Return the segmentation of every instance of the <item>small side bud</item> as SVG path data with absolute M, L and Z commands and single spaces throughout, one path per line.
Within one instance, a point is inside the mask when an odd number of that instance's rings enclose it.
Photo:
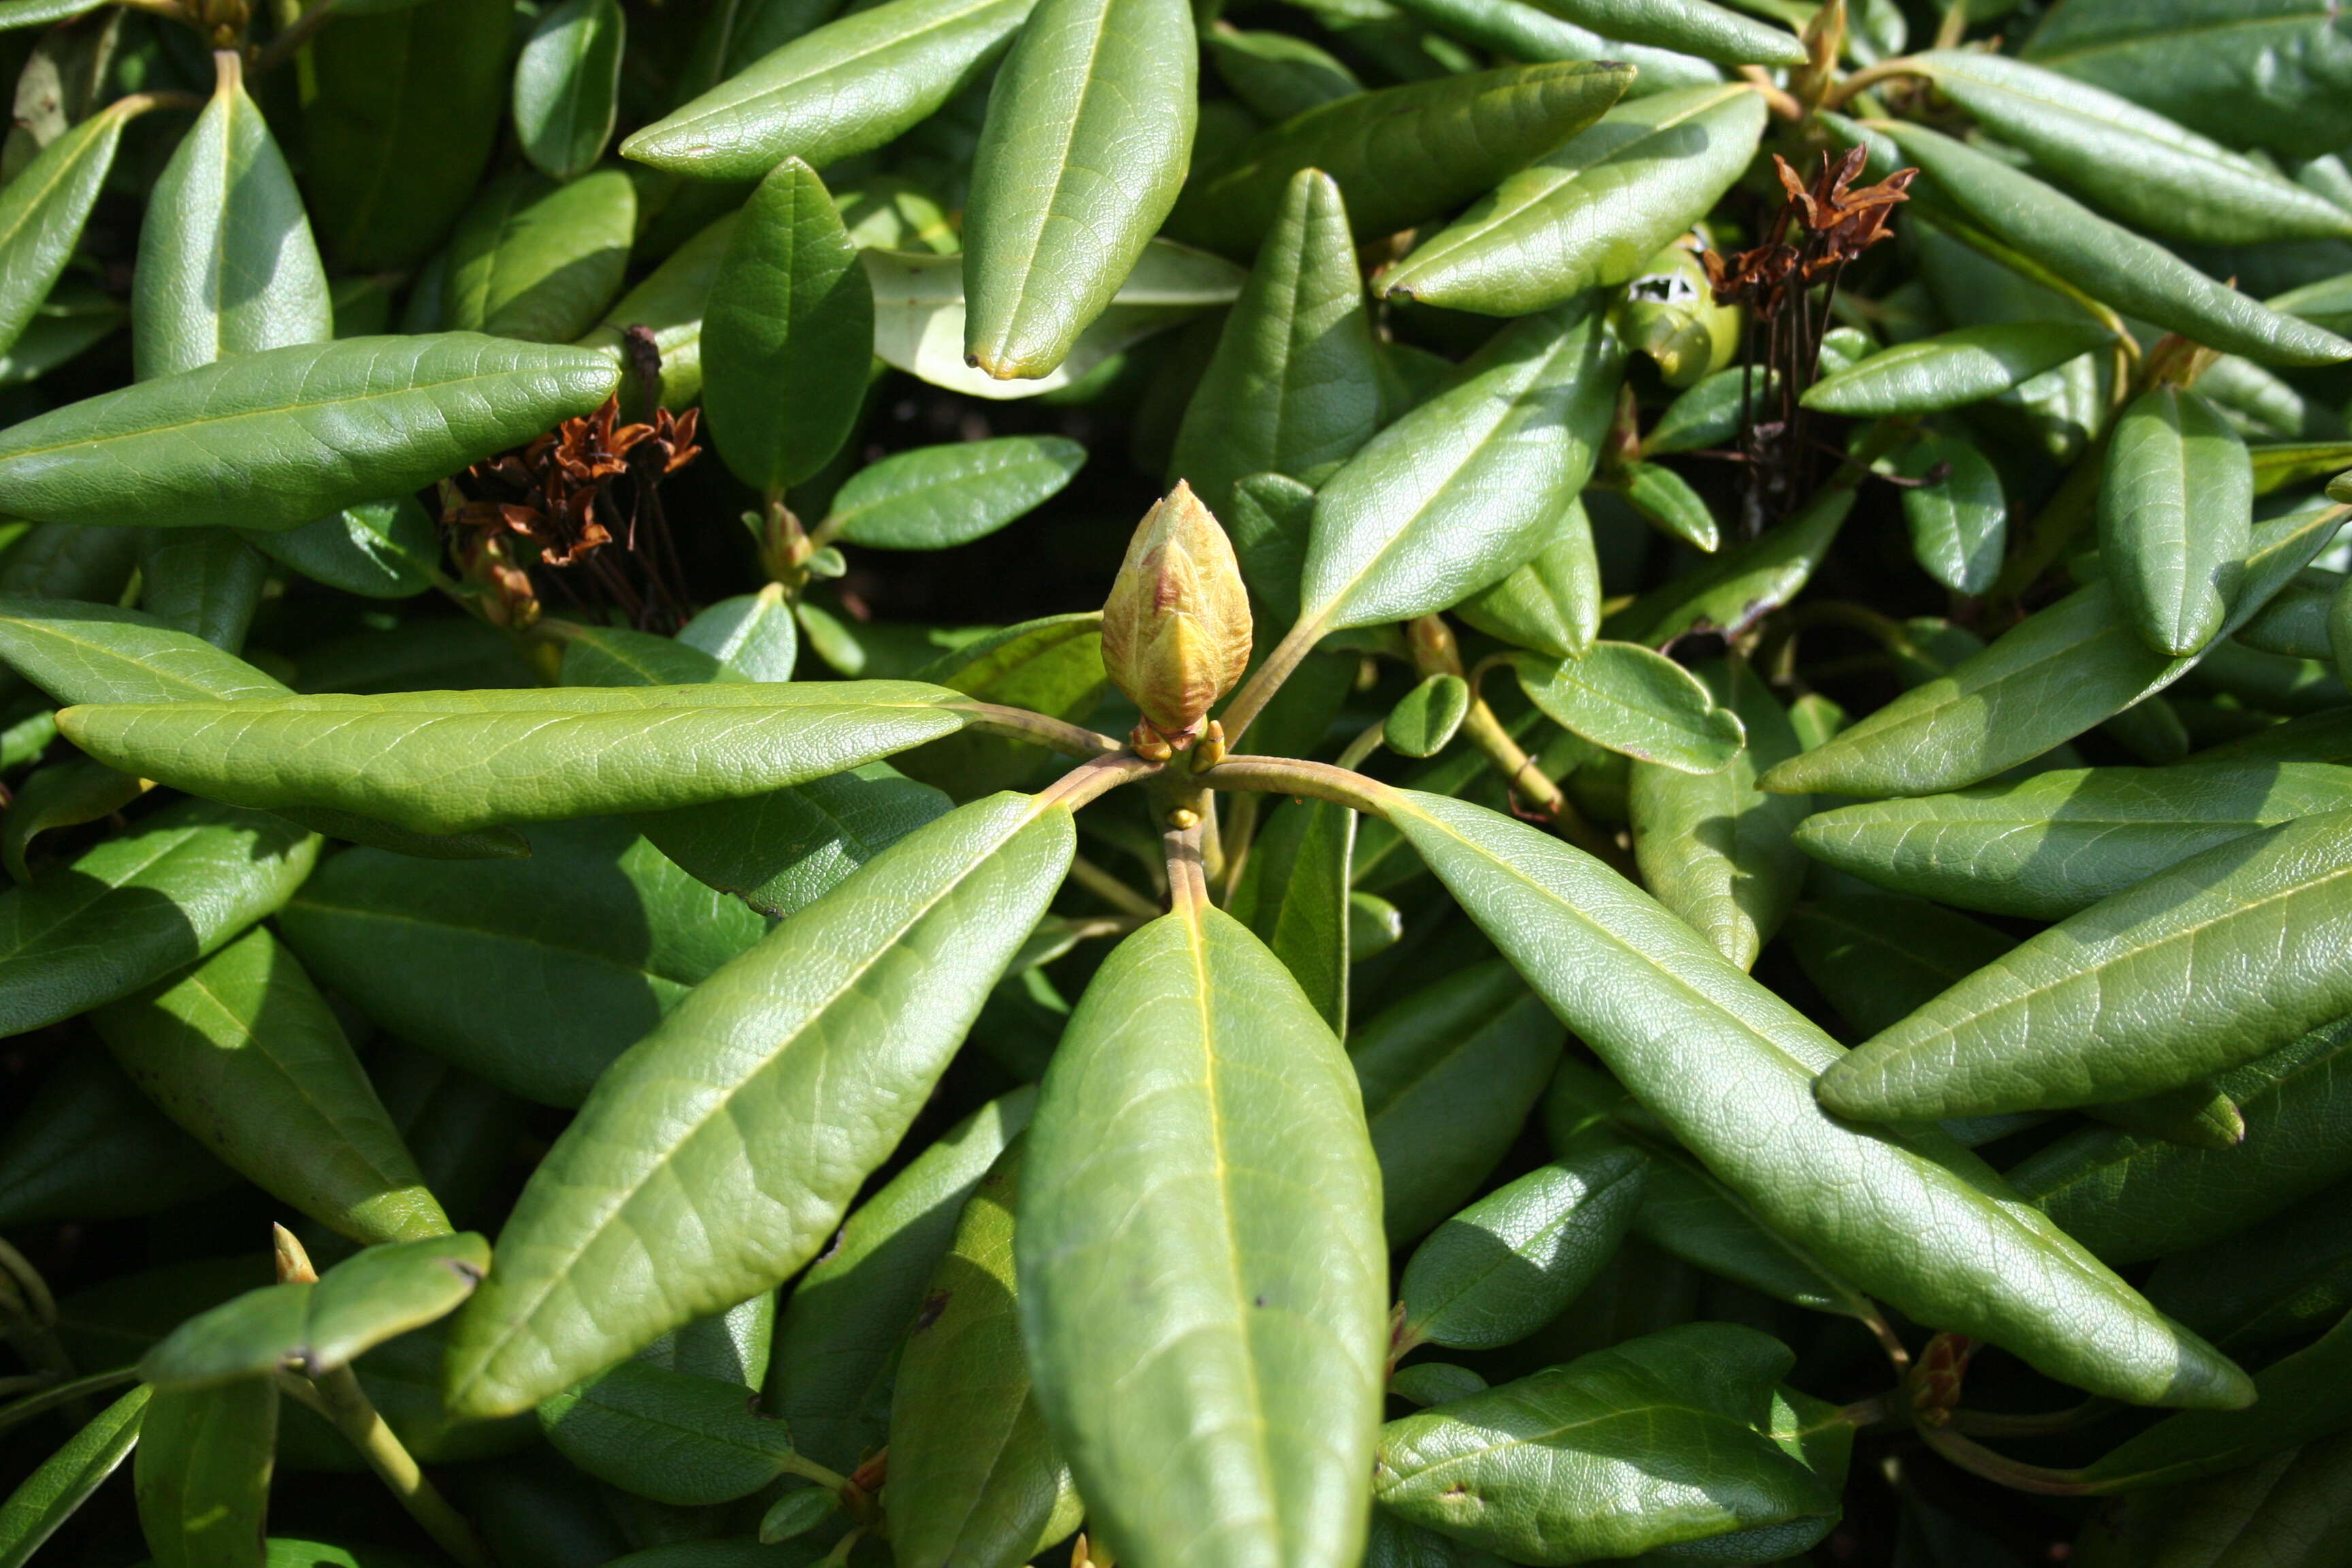
M 1252 646 L 1252 626 L 1245 588 L 1229 540 L 1209 510 L 1181 482 L 1141 521 L 1104 608 L 1103 654 L 1110 679 L 1141 710 L 1147 726 L 1171 748 L 1180 749 L 1192 742 L 1210 707 L 1237 683 L 1247 666 Z
M 311 1283 L 317 1280 L 318 1275 L 303 1246 L 292 1233 L 281 1224 L 272 1224 L 273 1247 L 279 1283 Z

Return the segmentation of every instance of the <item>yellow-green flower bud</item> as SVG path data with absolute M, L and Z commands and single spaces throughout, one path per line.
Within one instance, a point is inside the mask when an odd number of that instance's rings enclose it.
M 1182 482 L 1151 510 L 1138 528 L 1104 608 L 1103 655 L 1109 678 L 1141 710 L 1148 727 L 1177 747 L 1191 742 L 1211 706 L 1237 682 L 1249 663 L 1253 627 L 1245 588 L 1229 540 L 1211 512 Z

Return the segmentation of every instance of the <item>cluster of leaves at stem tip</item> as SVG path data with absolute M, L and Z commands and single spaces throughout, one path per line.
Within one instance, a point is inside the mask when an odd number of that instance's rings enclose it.
M 0 53 L 17 83 L 0 184 L 0 1568 L 1300 1568 L 1780 1562 L 2336 1568 L 2352 1534 L 2352 23 L 2315 0 L 0 0 Z

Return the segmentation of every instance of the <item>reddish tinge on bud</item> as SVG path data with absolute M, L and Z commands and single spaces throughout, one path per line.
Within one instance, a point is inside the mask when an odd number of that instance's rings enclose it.
M 1175 748 L 1191 742 L 1211 706 L 1235 685 L 1247 667 L 1252 647 L 1252 624 L 1244 585 L 1230 542 L 1214 516 L 1182 482 L 1141 521 L 1104 608 L 1103 653 L 1110 679 L 1139 708 L 1150 729 Z

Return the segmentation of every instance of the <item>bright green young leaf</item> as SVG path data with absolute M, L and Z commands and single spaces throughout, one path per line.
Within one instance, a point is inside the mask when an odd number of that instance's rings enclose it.
M 1181 0 L 1039 0 L 998 71 L 974 159 L 964 236 L 968 300 L 964 350 L 969 362 L 997 380 L 1042 377 L 1062 365 L 1082 331 L 1110 304 L 1178 195 L 1192 144 L 1196 111 L 1197 47 L 1191 7 Z
M 1401 755 L 1417 758 L 1432 757 L 1450 743 L 1467 713 L 1471 700 L 1468 685 L 1461 676 L 1441 674 L 1429 677 L 1392 708 L 1383 724 L 1383 742 Z
M 772 496 L 816 473 L 844 443 L 860 410 L 874 343 L 872 290 L 830 195 L 809 165 L 789 157 L 764 179 L 739 217 L 710 290 L 702 353 L 705 410 L 721 455 L 736 476 L 755 490 Z
M 551 344 L 566 342 L 586 331 L 620 290 L 637 221 L 635 185 L 623 172 L 609 169 L 562 184 L 526 169 L 517 171 L 486 188 L 459 223 L 449 245 L 441 322 L 446 329 Z
M 2105 576 L 2142 637 L 2158 653 L 2193 657 L 2219 634 L 2242 578 L 2252 536 L 2252 478 L 2244 443 L 2209 403 L 2175 386 L 2158 386 L 2140 395 L 2118 416 L 2105 456 L 2096 521 Z
M 1074 848 L 1068 811 L 1009 795 L 969 805 L 911 835 L 714 975 L 606 1073 L 528 1186 L 500 1239 L 499 1272 L 458 1321 L 449 1363 L 450 1405 L 460 1413 L 497 1414 L 525 1407 L 678 1325 L 787 1279 L 824 1247 L 865 1176 L 888 1154 L 929 1092 L 992 985 L 1061 880 Z M 568 1288 L 578 1274 L 640 1283 L 623 1296 L 589 1302 Z M 753 1121 L 773 1128 L 832 1129 L 824 1134 L 745 1140 L 737 1128 Z M 615 1316 L 611 1299 L 633 1300 L 635 1310 Z
M 542 172 L 558 180 L 574 179 L 595 165 L 615 126 L 627 19 L 617 0 L 566 0 L 541 14 L 516 62 L 513 87 L 513 116 L 524 154 Z
M 1380 284 L 1385 297 L 1498 315 L 1517 315 L 1550 307 L 1594 288 L 1621 284 L 1641 274 L 1651 257 L 1708 211 L 1752 161 L 1768 113 L 1760 94 L 1740 82 L 1685 89 L 1630 100 L 1505 178 L 1455 223 L 1422 244 Z
M 1805 59 L 1803 46 L 1792 33 L 1750 19 L 1706 0 L 1671 0 L 1664 5 L 1650 0 L 1546 0 L 1544 8 L 1607 37 L 1680 52 L 1723 64 L 1795 65 Z
M 1958 407 L 1989 398 L 2113 342 L 2113 334 L 2096 323 L 2080 321 L 2004 322 L 1964 328 L 1889 347 L 1815 383 L 1800 400 L 1805 407 L 1855 417 L 1926 414 Z
M 326 1004 L 295 959 L 264 929 L 255 929 L 177 978 L 97 1011 L 91 1019 L 116 1058 L 156 1104 L 218 1156 L 270 1194 L 362 1243 L 446 1234 L 449 1226 Z
M 1360 1552 L 1386 1345 L 1386 1258 L 1379 1230 L 1380 1186 L 1355 1088 L 1338 1044 L 1282 964 L 1229 915 L 1195 905 L 1162 917 L 1125 940 L 1093 979 L 1050 1066 L 1024 1154 L 1015 1242 L 1025 1341 L 1037 1393 L 1102 1531 L 1149 1560 L 1179 1562 L 1203 1552 L 1241 1553 L 1311 1568 L 1352 1568 Z M 1170 1432 L 1197 1435 L 1171 1447 Z
M 1326 801 L 1304 801 L 1281 808 L 1261 826 L 1228 908 L 1284 963 L 1318 1014 L 1339 1035 L 1347 1028 L 1350 960 L 1349 933 L 1350 868 L 1356 818 L 1353 811 Z
M 1360 239 L 1387 235 L 1443 216 L 1596 121 L 1623 93 L 1634 72 L 1625 64 L 1577 61 L 1515 66 L 1399 85 L 1328 103 L 1261 132 L 1209 177 L 1190 188 L 1172 217 L 1173 233 L 1233 255 L 1251 255 L 1276 222 L 1290 183 L 1302 169 L 1319 169 L 1338 183 L 1353 231 Z
M 1813 1100 L 1812 1079 L 1842 1055 L 1833 1042 L 1777 996 L 1748 979 L 1671 915 L 1586 855 L 1500 815 L 1436 795 L 1391 791 L 1389 816 L 1512 961 L 1655 1116 L 1763 1219 L 1847 1279 L 1919 1321 L 1999 1344 L 2078 1386 L 2146 1403 L 2233 1408 L 2247 1399 L 2245 1375 L 2202 1342 L 2166 1321 L 2053 1225 L 2011 1200 L 1983 1163 L 1933 1131 L 1861 1131 L 1829 1118 Z
M 2006 544 L 2007 505 L 1998 471 L 1974 443 L 1931 433 L 1912 447 L 1899 465 L 1905 477 L 1920 482 L 1902 492 L 1902 504 L 1915 558 L 1929 575 L 1957 593 L 1976 596 L 1990 589 L 1999 576 Z
M 1603 593 L 1590 521 L 1580 501 L 1573 502 L 1555 528 L 1554 540 L 1524 566 L 1456 606 L 1454 612 L 1469 625 L 1516 646 L 1552 658 L 1578 658 L 1591 649 L 1600 627 Z
M 951 548 L 991 534 L 1060 492 L 1087 459 L 1080 444 L 1056 436 L 1013 436 L 904 450 L 858 470 L 838 490 L 820 531 L 848 543 L 889 550 L 933 550 Z
M 753 680 L 781 683 L 791 680 L 797 660 L 799 632 L 781 584 L 771 583 L 756 594 L 733 596 L 703 608 L 677 633 L 677 643 L 709 654 L 726 673 Z
M 889 1487 L 897 1513 L 891 1547 L 904 1568 L 1014 1568 L 1074 1530 L 1083 1510 L 1063 1458 L 1034 1397 L 1023 1345 L 1013 1258 L 1014 1216 L 1021 1154 L 1017 1145 L 992 1171 L 964 1206 L 951 1247 L 936 1270 L 907 1342 L 891 1405 Z
M 632 1494 L 675 1506 L 711 1505 L 746 1497 L 784 1474 L 793 1450 L 787 1424 L 757 1411 L 740 1384 L 676 1371 L 630 1359 L 541 1403 L 538 1418 L 551 1444 L 572 1465 Z
M 1622 465 L 1623 492 L 1627 502 L 1646 521 L 1668 536 L 1707 553 L 1715 553 L 1720 543 L 1720 531 L 1704 499 L 1678 472 L 1663 465 L 1637 461 Z
M 139 1519 L 156 1568 L 263 1568 L 266 1518 L 278 1424 L 279 1390 L 266 1375 L 215 1387 L 155 1392 L 139 1420 L 133 1472 Z
M 1510 661 L 1530 700 L 1554 722 L 1597 745 L 1652 763 L 1691 773 L 1717 773 L 1727 768 L 1743 752 L 1747 734 L 1738 713 L 1718 704 L 1705 684 L 1683 667 L 1639 644 L 1599 641 L 1581 658 L 1555 661 L 1517 654 Z
M 84 226 L 109 174 L 124 127 L 136 110 L 126 102 L 124 107 L 97 113 L 52 142 L 0 190 L 0 351 L 12 346 L 25 331 L 79 245 Z
M 2352 1006 L 2352 976 L 2339 961 L 2352 926 L 2352 810 L 2284 822 L 2205 849 L 2050 928 L 1876 1037 L 1822 1075 L 1821 1102 L 1841 1116 L 1872 1121 L 1976 1115 L 2126 1099 L 2183 1085 L 2271 1052 Z

